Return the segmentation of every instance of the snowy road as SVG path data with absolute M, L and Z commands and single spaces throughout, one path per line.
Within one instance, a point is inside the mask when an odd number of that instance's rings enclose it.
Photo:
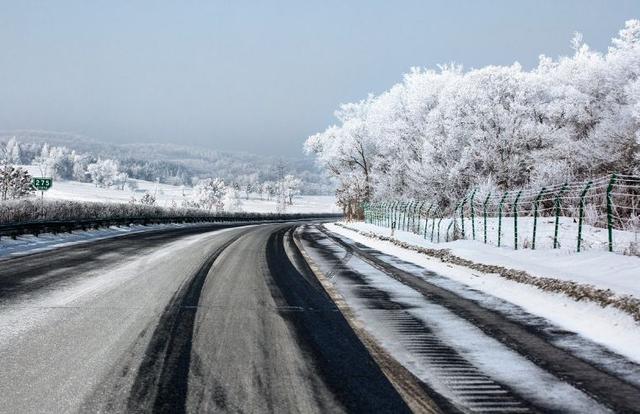
M 511 304 L 456 283 L 437 274 L 318 228 L 306 226 L 299 234 L 303 247 L 317 267 L 317 272 L 330 280 L 338 296 L 353 310 L 355 317 L 376 340 L 405 367 L 447 400 L 440 405 L 447 411 L 480 412 L 560 412 L 566 413 L 640 412 L 640 366 L 534 316 Z
M 135 235 L 74 246 L 0 262 L 0 413 L 58 412 L 409 412 L 408 408 L 327 295 L 303 267 L 287 235 L 293 225 L 275 224 L 224 229 L 213 232 L 211 228 Z
M 284 223 L 236 227 L 192 227 L 131 234 L 0 260 L 0 413 L 96 412 L 302 412 L 390 412 L 562 412 L 572 413 L 637 412 L 640 405 L 640 367 L 486 294 L 470 290 L 436 274 L 323 231 L 315 225 Z

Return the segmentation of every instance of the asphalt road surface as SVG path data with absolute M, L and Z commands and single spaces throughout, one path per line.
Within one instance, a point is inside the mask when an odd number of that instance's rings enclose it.
M 273 224 L 222 229 L 206 228 L 144 233 L 76 245 L 0 261 L 0 413 L 117 412 L 243 412 L 250 413 L 377 412 L 408 413 L 408 407 L 328 296 L 301 261 L 289 237 L 294 224 Z

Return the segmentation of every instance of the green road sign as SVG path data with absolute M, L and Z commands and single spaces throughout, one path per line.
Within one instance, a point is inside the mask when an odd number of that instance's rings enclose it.
M 43 191 L 49 190 L 52 186 L 53 179 L 48 177 L 33 177 L 32 180 L 32 185 L 36 190 Z

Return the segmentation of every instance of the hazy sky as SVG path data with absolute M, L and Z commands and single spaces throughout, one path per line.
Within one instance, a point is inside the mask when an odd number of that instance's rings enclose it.
M 571 53 L 569 42 L 574 31 L 583 32 L 586 43 L 602 51 L 628 18 L 640 18 L 640 0 L 458 1 L 370 1 L 323 0 L 271 1 L 54 1 L 0 0 L 0 130 L 28 128 L 75 132 L 114 142 L 168 142 L 202 145 L 213 149 L 238 150 L 300 156 L 303 140 L 333 122 L 332 113 L 339 103 L 357 100 L 389 88 L 412 66 L 433 67 L 439 63 L 456 62 L 468 68 L 494 64 L 509 64 L 516 60 L 528 68 L 536 64 L 539 53 L 555 56 Z

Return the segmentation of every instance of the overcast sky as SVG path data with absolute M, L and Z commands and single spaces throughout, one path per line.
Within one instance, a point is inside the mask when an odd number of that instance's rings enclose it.
M 516 60 L 528 68 L 534 66 L 540 53 L 554 56 L 570 54 L 569 42 L 574 31 L 581 31 L 590 47 L 603 51 L 627 19 L 640 17 L 640 0 L 456 1 L 348 1 L 344 0 L 246 1 L 48 1 L 0 0 L 0 129 L 40 129 L 74 132 L 113 142 L 168 142 L 199 145 L 222 150 L 237 150 L 299 156 L 305 138 L 333 123 L 332 113 L 339 103 L 357 100 L 389 88 L 412 66 L 433 67 L 440 63 L 457 62 L 469 68 L 493 64 L 509 64 Z

